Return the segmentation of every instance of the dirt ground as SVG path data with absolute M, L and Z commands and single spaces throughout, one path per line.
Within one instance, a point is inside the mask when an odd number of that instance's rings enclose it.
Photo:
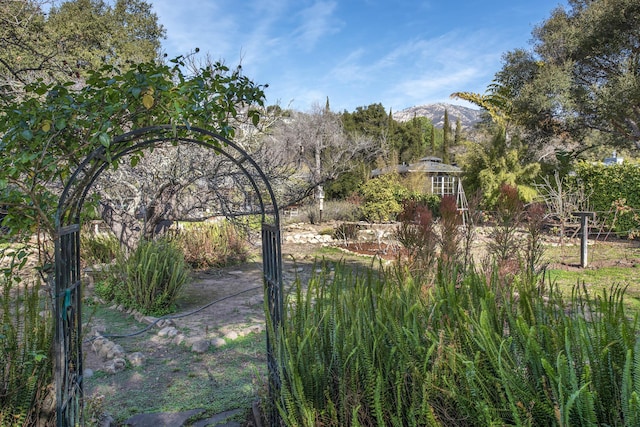
M 104 306 L 94 311 L 85 327 L 84 369 L 93 371 L 93 375 L 85 380 L 85 395 L 91 407 L 85 413 L 88 419 L 95 418 L 94 412 L 107 412 L 120 422 L 136 413 L 195 409 L 203 406 L 209 415 L 234 408 L 234 399 L 239 406 L 250 406 L 251 400 L 255 400 L 266 375 L 266 358 L 264 350 L 264 334 L 265 322 L 261 263 L 259 259 L 245 264 L 216 270 L 196 272 L 193 279 L 177 302 L 178 311 L 172 315 L 175 328 L 185 337 L 179 346 L 172 339 L 158 336 L 159 328 L 153 328 L 142 334 L 130 337 L 109 337 L 114 343 L 122 346 L 126 354 L 139 351 L 146 359 L 141 367 L 128 366 L 124 371 L 114 374 L 105 374 L 105 364 L 109 361 L 92 350 L 91 331 L 97 330 L 107 336 L 114 333 L 123 335 L 140 330 L 146 326 L 135 321 L 132 316 Z M 285 292 L 297 277 L 306 280 L 316 267 L 318 245 L 283 243 L 283 279 Z M 203 354 L 191 352 L 191 344 L 200 339 L 225 338 L 228 344 L 235 335 L 252 337 L 261 342 L 245 344 L 251 349 L 229 350 L 211 348 Z M 235 397 L 219 399 L 219 405 L 214 402 L 218 393 L 235 394 L 233 387 L 248 390 Z M 333 253 L 333 261 L 352 258 L 356 262 L 364 262 L 356 257 Z

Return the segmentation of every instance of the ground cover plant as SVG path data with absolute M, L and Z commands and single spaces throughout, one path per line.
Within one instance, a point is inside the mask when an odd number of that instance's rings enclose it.
M 52 357 L 49 351 L 53 338 L 53 320 L 48 314 L 50 308 L 40 294 L 43 289 L 38 278 L 24 279 L 12 273 L 13 268 L 25 263 L 27 259 L 27 252 L 23 250 L 7 247 L 0 251 L 0 258 L 4 258 L 8 265 L 0 269 L 0 313 L 1 317 L 0 336 L 0 426 L 15 426 L 30 425 L 39 419 L 45 419 L 51 415 L 51 408 L 45 405 L 46 399 L 51 397 L 46 389 L 51 380 L 53 371 Z
M 311 280 L 306 290 L 299 286 L 291 297 L 282 331 L 280 351 L 282 389 L 279 401 L 279 411 L 287 425 L 532 425 L 634 425 L 640 414 L 640 344 L 637 319 L 624 310 L 623 289 L 615 286 L 594 297 L 583 287 L 575 286 L 571 297 L 565 299 L 555 286 L 542 282 L 514 279 L 507 287 L 493 270 L 490 275 L 469 270 L 463 279 L 440 270 L 431 277 L 410 274 L 400 267 L 380 274 L 353 275 L 350 271 L 338 268 L 334 276 L 320 275 Z
M 488 245 L 491 262 L 465 264 L 444 230 L 436 232 L 437 250 L 454 252 L 439 255 L 437 263 L 398 262 L 392 267 L 358 273 L 344 267 L 323 270 L 304 286 L 299 282 L 289 297 L 278 348 L 281 388 L 276 407 L 286 425 L 305 426 L 327 425 L 340 426 L 400 425 L 461 426 L 510 425 L 535 426 L 606 425 L 634 425 L 640 421 L 640 344 L 637 315 L 625 305 L 625 287 L 611 283 L 598 292 L 579 282 L 566 291 L 550 281 L 538 264 L 543 259 L 538 208 L 526 211 L 508 196 L 514 192 L 504 189 L 502 222 L 491 235 L 495 247 Z M 428 223 L 422 235 L 415 231 L 426 223 L 424 218 L 400 227 L 400 236 L 411 243 L 418 238 L 431 240 L 434 232 Z M 511 240 L 516 222 L 528 218 L 524 240 Z

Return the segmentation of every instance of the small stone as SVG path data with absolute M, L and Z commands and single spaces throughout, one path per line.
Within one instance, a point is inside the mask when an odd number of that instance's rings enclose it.
M 109 361 L 105 363 L 104 368 L 105 372 L 109 373 L 110 374 L 114 374 L 120 372 L 124 370 L 126 366 L 126 363 L 124 359 L 120 358 L 116 358 L 114 359 Z
M 203 353 L 207 351 L 210 345 L 210 341 L 208 340 L 201 339 L 199 340 L 194 342 L 191 348 L 193 352 L 198 353 Z
M 192 346 L 192 351 L 198 353 L 205 353 L 209 348 L 211 344 L 210 341 L 205 339 L 206 340 L 199 340 L 195 342 Z
M 220 348 L 226 345 L 226 341 L 222 338 L 218 337 L 211 339 L 211 345 L 216 348 Z
M 185 335 L 181 333 L 179 333 L 173 338 L 172 343 L 176 345 L 181 345 L 185 340 Z
M 127 360 L 130 362 L 132 366 L 142 366 L 145 360 L 145 356 L 140 352 L 136 352 L 132 353 L 127 356 Z
M 262 325 L 252 325 L 244 330 L 243 332 L 243 336 L 245 336 L 254 333 L 259 333 L 263 331 L 264 330 L 264 326 Z
M 108 354 L 111 350 L 115 344 L 112 342 L 107 340 L 102 346 L 100 349 L 100 356 L 104 358 L 107 358 Z
M 94 375 L 94 371 L 93 370 L 89 368 L 85 368 L 83 374 L 84 378 L 89 378 L 93 376 Z
M 227 340 L 232 340 L 232 341 L 237 339 L 239 334 L 234 331 L 230 331 L 224 335 L 224 338 Z
M 92 349 L 95 353 L 99 353 L 102 347 L 106 340 L 107 339 L 101 338 L 97 338 L 99 339 L 95 339 L 92 343 Z
M 148 324 L 152 324 L 156 322 L 158 319 L 158 318 L 151 316 L 145 316 L 142 318 L 144 322 Z
M 178 334 L 178 330 L 175 327 L 169 326 L 162 328 L 158 333 L 158 335 L 164 337 L 174 337 Z
M 109 359 L 118 358 L 123 358 L 125 353 L 123 347 L 117 344 L 115 344 L 107 354 L 107 358 Z
M 100 417 L 99 423 L 99 427 L 112 427 L 116 425 L 115 419 L 110 414 L 106 413 Z

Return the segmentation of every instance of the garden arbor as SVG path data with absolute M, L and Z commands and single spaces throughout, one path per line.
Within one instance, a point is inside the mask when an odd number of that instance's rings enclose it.
M 240 147 L 219 135 L 200 128 L 163 125 L 138 129 L 121 135 L 89 154 L 70 177 L 60 197 L 56 215 L 54 308 L 55 324 L 55 335 L 54 342 L 57 427 L 82 425 L 83 369 L 81 317 L 82 287 L 80 264 L 80 226 L 82 208 L 92 186 L 105 170 L 125 156 L 162 144 L 193 144 L 210 149 L 214 154 L 222 156 L 239 170 L 253 196 L 251 204 L 244 204 L 241 212 L 233 212 L 238 215 L 259 215 L 261 220 L 264 290 L 268 305 L 267 317 L 271 323 L 267 329 L 267 351 L 270 388 L 279 385 L 274 349 L 278 327 L 282 313 L 282 268 L 279 214 L 275 196 L 266 176 L 255 161 Z

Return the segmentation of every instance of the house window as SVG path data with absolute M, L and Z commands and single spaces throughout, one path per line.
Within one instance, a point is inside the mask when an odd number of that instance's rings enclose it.
M 431 176 L 431 188 L 433 194 L 437 194 L 441 196 L 450 195 L 456 195 L 456 176 L 451 176 L 442 175 L 438 176 Z

